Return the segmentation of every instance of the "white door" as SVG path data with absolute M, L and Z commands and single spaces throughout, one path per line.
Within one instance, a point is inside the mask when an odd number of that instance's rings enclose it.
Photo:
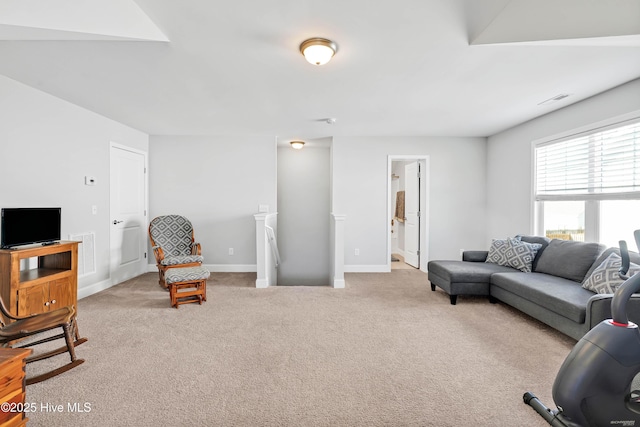
M 146 153 L 124 147 L 112 145 L 110 155 L 110 270 L 113 283 L 118 283 L 146 272 L 146 257 L 145 259 L 147 225 L 146 216 Z
M 419 253 L 420 231 L 420 202 L 419 198 L 420 188 L 420 171 L 417 161 L 405 165 L 405 220 L 404 224 L 405 240 L 404 257 L 406 263 L 414 267 L 419 268 Z

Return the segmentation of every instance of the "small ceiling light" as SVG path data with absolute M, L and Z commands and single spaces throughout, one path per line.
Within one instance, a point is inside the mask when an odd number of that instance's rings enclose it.
M 305 57 L 308 62 L 315 65 L 322 65 L 328 63 L 337 51 L 337 46 L 335 42 L 322 38 L 311 38 L 301 43 L 300 47 L 300 51 Z
M 305 142 L 301 141 L 297 140 L 299 141 L 291 141 L 290 143 L 292 147 L 293 148 L 298 150 L 302 149 L 305 144 Z

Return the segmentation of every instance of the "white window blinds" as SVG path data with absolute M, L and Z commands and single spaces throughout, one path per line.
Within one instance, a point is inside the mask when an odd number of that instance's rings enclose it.
M 535 148 L 536 166 L 536 200 L 550 200 L 640 198 L 640 120 L 635 122 L 608 128 L 568 139 L 541 144 Z

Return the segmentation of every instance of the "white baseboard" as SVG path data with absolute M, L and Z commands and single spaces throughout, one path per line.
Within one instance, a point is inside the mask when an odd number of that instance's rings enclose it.
M 390 272 L 390 267 L 387 265 L 344 265 L 344 273 L 383 273 Z
M 345 280 L 343 279 L 334 279 L 333 284 L 333 288 L 340 289 L 346 288 L 345 287 Z
M 114 286 L 111 279 L 107 279 L 100 282 L 78 288 L 77 298 L 80 299 L 84 298 Z
M 267 279 L 259 279 L 255 281 L 256 287 L 257 288 L 267 288 L 269 287 L 269 283 Z
M 257 272 L 257 266 L 254 264 L 204 264 L 202 265 L 211 272 Z
M 254 264 L 203 264 L 203 266 L 211 272 L 257 272 L 257 266 Z M 147 272 L 158 272 L 157 268 L 155 264 L 148 264 Z

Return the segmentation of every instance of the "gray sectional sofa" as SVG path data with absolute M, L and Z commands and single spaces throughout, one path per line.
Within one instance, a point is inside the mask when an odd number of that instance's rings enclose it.
M 619 255 L 618 248 L 606 248 L 600 244 L 560 240 L 534 236 L 517 236 L 518 240 L 527 243 L 526 247 L 537 249 L 526 269 L 520 270 L 507 265 L 486 261 L 491 251 L 464 251 L 462 261 L 436 260 L 428 262 L 428 276 L 433 292 L 438 287 L 450 295 L 450 303 L 455 306 L 458 295 L 487 295 L 492 302 L 501 301 L 529 315 L 577 340 L 598 323 L 611 317 L 611 293 L 596 293 L 582 287 L 582 283 L 589 278 L 591 282 L 602 270 L 602 265 L 610 259 L 611 252 Z M 640 323 L 640 295 L 634 295 L 629 305 L 629 319 L 636 323 Z M 630 252 L 631 262 L 640 265 L 640 254 Z

